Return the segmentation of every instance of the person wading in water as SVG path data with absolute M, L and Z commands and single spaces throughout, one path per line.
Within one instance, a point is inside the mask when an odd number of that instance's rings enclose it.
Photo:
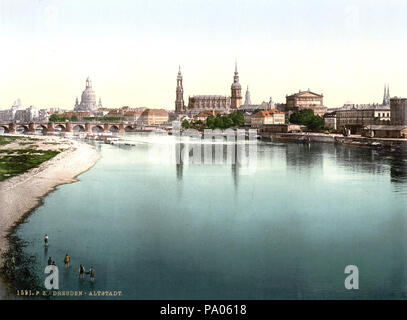
M 85 270 L 84 266 L 81 264 L 80 263 L 79 272 L 79 277 L 83 279 L 84 278 Z
M 48 236 L 49 235 L 45 234 L 44 239 L 44 244 L 47 248 L 48 246 Z
M 89 271 L 90 272 L 86 273 L 90 275 L 90 280 L 93 281 L 94 281 L 95 272 L 92 266 L 91 266 Z
M 65 267 L 68 268 L 69 267 L 70 257 L 68 255 L 67 253 L 64 259 Z

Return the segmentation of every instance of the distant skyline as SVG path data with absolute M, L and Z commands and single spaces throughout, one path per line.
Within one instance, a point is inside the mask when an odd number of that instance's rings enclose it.
M 26 107 L 33 105 L 38 108 L 58 107 L 72 110 L 77 96 L 79 100 L 88 76 L 92 79 L 94 91 L 106 107 L 126 106 L 174 109 L 176 78 L 180 64 L 184 80 L 184 99 L 187 104 L 189 95 L 208 94 L 229 95 L 236 59 L 244 97 L 247 84 L 250 89 L 252 103 L 260 103 L 272 97 L 274 102 L 285 103 L 285 95 L 308 89 L 324 95 L 324 103 L 329 108 L 339 107 L 348 101 L 356 103 L 378 103 L 382 101 L 384 84 L 389 82 L 391 96 L 407 96 L 407 0 L 341 0 L 335 1 L 313 0 L 205 0 L 134 1 L 22 0 L 0 0 L 0 109 L 9 108 L 18 97 Z

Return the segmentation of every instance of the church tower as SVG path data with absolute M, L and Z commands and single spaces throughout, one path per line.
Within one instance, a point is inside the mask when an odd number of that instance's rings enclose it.
M 183 88 L 183 83 L 181 71 L 179 66 L 179 71 L 177 77 L 176 97 L 175 106 L 175 111 L 178 112 L 183 112 L 184 110 Z
M 389 86 L 388 84 L 386 89 L 386 84 L 384 88 L 383 105 L 388 106 L 390 105 L 390 99 Z
M 238 109 L 241 105 L 242 103 L 241 86 L 239 82 L 239 77 L 237 69 L 237 63 L 235 63 L 234 81 L 231 87 L 231 108 L 234 109 Z
M 247 88 L 245 96 L 245 100 L 244 105 L 247 106 L 251 105 L 251 100 L 250 95 L 249 88 L 247 85 Z

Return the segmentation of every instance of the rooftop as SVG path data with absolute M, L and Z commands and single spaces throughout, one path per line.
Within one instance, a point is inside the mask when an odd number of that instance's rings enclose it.
M 270 110 L 263 110 L 256 113 L 251 117 L 254 118 L 258 118 L 273 117 L 275 113 L 276 114 L 283 114 L 285 113 L 276 109 L 272 109 Z

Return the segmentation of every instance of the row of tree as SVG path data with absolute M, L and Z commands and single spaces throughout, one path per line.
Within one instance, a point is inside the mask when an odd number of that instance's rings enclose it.
M 65 122 L 67 121 L 74 122 L 82 120 L 85 121 L 110 121 L 114 122 L 115 121 L 120 121 L 124 120 L 124 117 L 81 117 L 81 119 L 79 119 L 77 115 L 69 116 L 63 116 L 56 114 L 52 114 L 49 118 L 50 123 L 51 122 Z
M 208 128 L 211 129 L 226 129 L 232 127 L 236 127 L 244 125 L 244 117 L 242 113 L 236 111 L 232 113 L 227 115 L 221 115 L 219 114 L 215 116 L 210 116 L 206 119 L 206 123 L 200 120 L 193 121 L 189 122 L 186 118 L 182 123 L 182 127 L 185 129 L 193 128 L 194 129 L 200 130 Z
M 49 118 L 49 121 L 52 122 L 59 122 L 74 121 L 78 121 L 78 117 L 76 116 L 70 116 L 72 117 L 65 116 L 61 116 L 56 114 L 52 114 Z

